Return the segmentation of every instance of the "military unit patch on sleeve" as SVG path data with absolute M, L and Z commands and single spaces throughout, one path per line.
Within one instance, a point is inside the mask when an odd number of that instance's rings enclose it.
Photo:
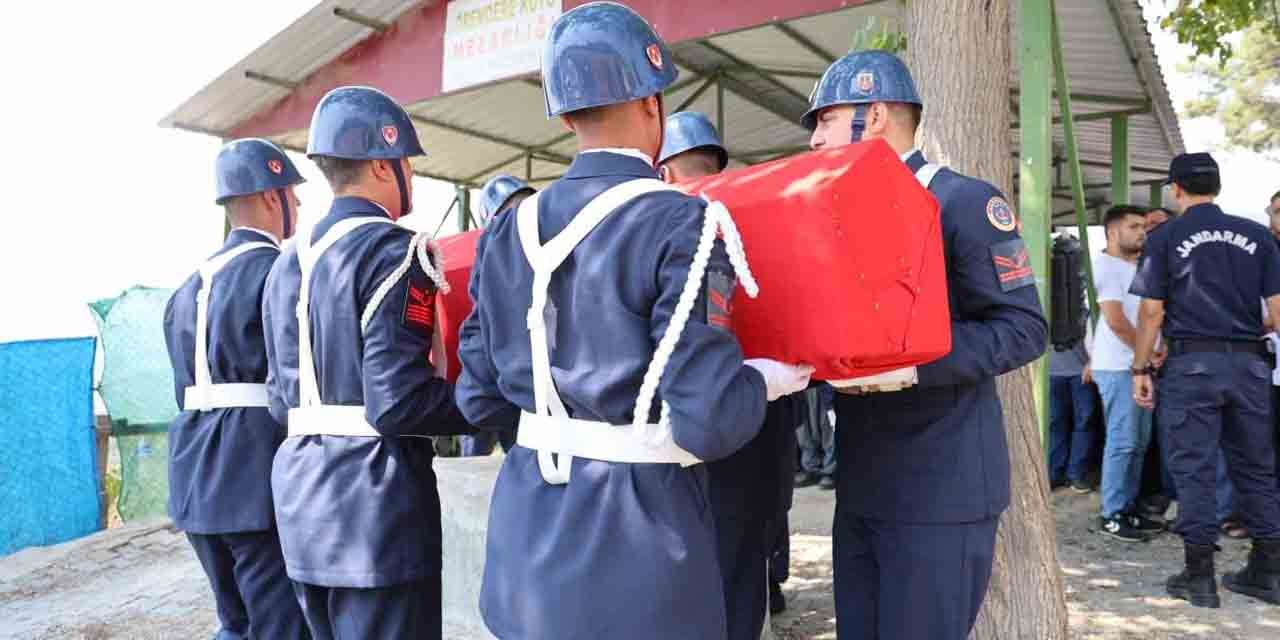
M 407 292 L 401 320 L 403 326 L 424 337 L 430 337 L 433 331 L 435 319 L 435 288 L 423 270 L 416 263 L 410 271 Z
M 1021 237 L 989 246 L 998 281 L 1002 291 L 1009 292 L 1035 283 L 1035 278 L 1031 266 L 1029 253 Z
M 706 316 L 705 321 L 709 325 L 732 331 L 732 300 L 736 279 L 727 274 L 716 271 L 709 271 L 707 275 L 707 283 L 706 287 L 707 297 Z
M 1004 198 L 996 196 L 991 198 L 988 202 L 986 208 L 987 217 L 991 224 L 997 229 L 1004 232 L 1009 232 L 1013 231 L 1018 227 L 1018 223 L 1016 215 L 1011 207 Z

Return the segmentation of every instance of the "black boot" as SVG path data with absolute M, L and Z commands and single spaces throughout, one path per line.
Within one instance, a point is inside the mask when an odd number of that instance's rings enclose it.
M 1280 538 L 1271 540 L 1255 540 L 1245 567 L 1240 572 L 1224 574 L 1223 585 L 1229 590 L 1274 604 L 1280 605 Z
M 1195 607 L 1220 608 L 1220 602 L 1214 572 L 1214 545 L 1184 544 L 1186 569 L 1182 572 L 1169 578 L 1166 583 L 1167 592 L 1174 597 L 1188 601 Z

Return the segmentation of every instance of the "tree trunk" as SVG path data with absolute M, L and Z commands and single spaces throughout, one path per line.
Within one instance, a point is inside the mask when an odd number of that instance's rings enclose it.
M 962 173 L 987 180 L 1011 196 L 1013 167 L 1009 109 L 1011 65 L 1010 0 L 934 0 L 905 2 L 906 57 L 926 106 L 920 135 L 922 148 L 931 161 L 945 164 Z M 1062 575 L 1057 559 L 1054 520 L 1048 504 L 1049 485 L 1032 390 L 1030 366 L 1001 377 L 999 383 L 1012 468 L 1012 502 L 1000 521 L 992 580 L 972 637 L 984 640 L 1054 640 L 1067 638 L 1067 616 Z

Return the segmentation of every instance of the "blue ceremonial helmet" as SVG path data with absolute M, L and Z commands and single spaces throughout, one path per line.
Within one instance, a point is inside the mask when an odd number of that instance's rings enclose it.
M 645 19 L 626 6 L 612 2 L 590 2 L 564 13 L 552 25 L 544 47 L 541 65 L 546 111 L 548 117 L 588 108 L 631 101 L 659 94 L 677 79 L 678 71 L 667 46 Z
M 258 138 L 244 138 L 226 143 L 221 149 L 216 160 L 216 205 L 222 205 L 231 198 L 267 191 L 282 189 L 306 182 L 284 151 L 272 142 Z
M 291 236 L 290 200 L 284 189 L 306 182 L 284 151 L 272 142 L 258 138 L 246 138 L 231 141 L 224 145 L 217 156 L 215 168 L 216 180 L 216 205 L 222 205 L 232 198 L 268 191 L 275 191 L 281 204 L 284 218 L 282 228 L 285 239 Z
M 859 141 L 865 124 L 866 105 L 877 102 L 904 103 L 923 106 L 909 70 L 903 61 L 891 53 L 881 50 L 865 50 L 847 54 L 832 64 L 816 84 L 810 97 L 810 109 L 801 117 L 801 124 L 810 131 L 815 130 L 818 111 L 830 106 L 847 104 L 856 106 L 853 128 L 853 142 Z
M 512 176 L 503 174 L 491 178 L 482 188 L 479 205 L 481 218 L 480 225 L 485 226 L 496 215 L 504 209 L 513 196 L 522 193 L 533 194 L 536 190 L 523 181 Z
M 311 158 L 322 156 L 358 160 L 389 160 L 426 155 L 420 144 L 416 130 L 408 113 L 388 95 L 374 88 L 350 86 L 333 89 L 322 98 L 314 111 L 310 127 L 306 156 Z M 404 173 L 397 162 L 392 164 L 400 188 L 401 204 L 401 215 L 407 215 L 411 209 Z
M 728 165 L 728 155 L 714 126 L 705 114 L 697 112 L 687 111 L 674 114 L 667 118 L 662 148 L 658 158 L 658 164 L 662 164 L 675 155 L 695 149 L 706 149 L 715 151 L 719 158 L 719 170 L 723 170 Z

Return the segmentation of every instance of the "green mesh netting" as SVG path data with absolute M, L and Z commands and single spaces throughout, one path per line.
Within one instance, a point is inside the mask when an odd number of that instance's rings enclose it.
M 177 413 L 172 372 L 164 342 L 163 321 L 165 305 L 174 290 L 142 287 L 133 287 L 117 297 L 100 300 L 89 305 L 97 322 L 103 348 L 103 372 L 99 390 L 110 417 L 121 460 L 121 487 L 116 510 L 123 520 L 164 515 L 168 496 L 167 460 L 167 426 Z

